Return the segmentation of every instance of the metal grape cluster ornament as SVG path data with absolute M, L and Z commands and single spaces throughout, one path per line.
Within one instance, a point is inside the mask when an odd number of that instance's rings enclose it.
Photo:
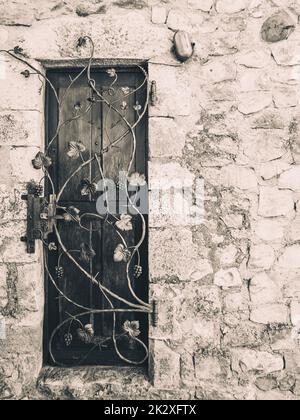
M 119 295 L 103 285 L 99 275 L 90 274 L 85 267 L 96 258 L 96 253 L 90 245 L 83 242 L 78 244 L 78 249 L 68 249 L 60 234 L 57 223 L 73 223 L 83 230 L 89 230 L 83 222 L 87 216 L 74 206 L 66 208 L 60 205 L 62 194 L 68 187 L 70 180 L 91 162 L 95 162 L 98 168 L 98 180 L 103 179 L 103 168 L 100 158 L 123 139 L 111 140 L 111 144 L 98 154 L 88 157 L 84 144 L 78 139 L 73 139 L 68 143 L 67 158 L 79 164 L 76 170 L 59 190 L 55 192 L 54 183 L 49 172 L 52 162 L 48 153 L 52 143 L 57 139 L 61 129 L 66 123 L 59 120 L 54 136 L 49 142 L 45 153 L 39 152 L 32 161 L 33 168 L 43 171 L 43 177 L 38 185 L 33 182 L 28 185 L 28 195 L 23 198 L 28 200 L 28 221 L 27 236 L 23 239 L 27 244 L 28 252 L 34 252 L 34 241 L 41 239 L 47 252 L 59 252 L 57 266 L 52 274 L 45 257 L 45 268 L 49 279 L 58 293 L 59 298 L 64 300 L 81 310 L 80 314 L 74 315 L 67 313 L 67 318 L 54 329 L 50 338 L 49 350 L 52 360 L 56 365 L 65 366 L 53 352 L 53 340 L 61 339 L 65 348 L 71 348 L 75 339 L 87 346 L 87 354 L 93 349 L 100 350 L 99 357 L 101 357 L 101 349 L 109 343 L 113 346 L 120 359 L 127 363 L 137 365 L 143 364 L 148 357 L 148 348 L 140 338 L 141 333 L 139 321 L 127 319 L 123 325 L 122 330 L 117 332 L 116 325 L 116 317 L 117 313 L 126 314 L 141 313 L 154 315 L 154 325 L 157 321 L 157 302 L 152 306 L 138 297 L 132 285 L 133 278 L 138 279 L 143 275 L 143 268 L 140 263 L 140 248 L 146 236 L 146 222 L 144 217 L 131 201 L 128 191 L 128 185 L 140 187 L 146 184 L 146 175 L 133 172 L 132 167 L 135 158 L 136 140 L 135 128 L 146 114 L 150 96 L 150 86 L 147 73 L 142 67 L 138 66 L 145 78 L 143 86 L 147 86 L 147 98 L 145 104 L 135 103 L 133 107 L 137 117 L 135 122 L 130 125 L 125 116 L 126 110 L 129 105 L 128 97 L 132 94 L 130 87 L 122 87 L 123 98 L 120 112 L 97 88 L 91 72 L 94 54 L 94 45 L 91 37 L 81 37 L 77 46 L 90 46 L 91 52 L 87 65 L 79 74 L 85 75 L 92 94 L 87 100 L 87 109 L 100 102 L 105 103 L 127 127 L 128 132 L 131 136 L 132 154 L 125 178 L 118 187 L 126 193 L 130 203 L 135 209 L 143 227 L 141 236 L 135 245 L 128 247 L 124 234 L 134 229 L 132 218 L 128 213 L 117 217 L 107 211 L 107 215 L 93 214 L 94 217 L 109 225 L 117 234 L 118 239 L 115 244 L 114 252 L 111 258 L 117 266 L 124 264 L 124 278 L 131 293 L 132 301 Z M 61 282 L 65 275 L 65 263 L 74 265 L 85 277 L 88 282 L 97 287 L 98 292 L 105 301 L 108 308 L 98 310 L 85 306 L 69 297 L 66 290 L 62 288 Z M 52 90 L 58 104 L 58 110 L 62 107 L 63 99 L 59 98 L 57 91 L 45 75 L 29 63 L 22 48 L 18 46 L 11 50 L 3 51 L 28 67 L 23 73 L 26 78 L 31 74 L 37 74 Z M 113 326 L 111 337 L 97 337 L 92 323 L 84 324 L 81 320 L 87 316 L 93 317 L 98 314 L 110 314 Z M 143 355 L 140 360 L 130 360 L 120 349 L 119 342 L 127 337 L 129 343 L 133 342 Z M 97 191 L 97 180 L 82 178 L 80 188 L 81 196 L 93 196 Z M 188 39 L 177 33 L 177 49 L 182 58 L 187 57 L 192 51 L 188 44 Z M 118 79 L 118 70 L 111 68 L 106 71 L 111 81 L 108 91 L 113 95 Z M 41 197 L 43 190 L 42 185 L 46 178 L 52 190 L 49 201 Z M 82 107 L 79 103 L 74 111 L 74 115 L 71 121 L 81 118 Z M 76 78 L 71 81 L 67 91 L 75 84 Z M 79 366 L 84 362 L 85 357 L 77 361 Z M 115 302 L 122 303 L 119 308 Z M 52 239 L 48 242 L 49 232 Z M 55 233 L 56 241 L 52 240 Z

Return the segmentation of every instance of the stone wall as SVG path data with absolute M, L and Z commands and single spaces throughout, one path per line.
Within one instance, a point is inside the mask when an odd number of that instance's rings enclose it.
M 37 67 L 44 60 L 67 60 L 88 57 L 88 49 L 76 47 L 78 37 L 91 35 L 96 45 L 96 59 L 108 58 L 149 60 L 150 79 L 158 82 L 158 104 L 150 109 L 150 181 L 164 177 L 203 178 L 205 183 L 205 222 L 200 226 L 188 225 L 183 221 L 151 218 L 150 245 L 151 295 L 159 300 L 159 326 L 151 331 L 151 360 L 150 379 L 136 370 L 79 369 L 66 371 L 42 368 L 43 277 L 40 249 L 33 257 L 27 254 L 19 238 L 24 233 L 26 208 L 20 197 L 26 181 L 42 178 L 30 165 L 38 149 L 43 149 L 43 91 L 40 80 L 34 75 L 26 79 L 21 73 L 26 67 L 2 54 L 0 61 L 0 216 L 0 314 L 6 325 L 6 339 L 0 339 L 0 398 L 119 398 L 278 399 L 291 400 L 300 398 L 300 217 L 298 206 L 300 195 L 299 91 L 300 87 L 300 53 L 299 0 L 63 0 L 18 0 L 11 2 L 0 0 L 0 49 L 11 49 L 19 45 Z M 178 29 L 188 30 L 195 44 L 194 57 L 183 65 L 178 62 L 172 53 L 172 38 Z

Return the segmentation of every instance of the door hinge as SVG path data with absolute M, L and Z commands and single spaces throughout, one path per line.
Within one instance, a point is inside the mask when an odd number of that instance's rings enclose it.
M 150 102 L 152 106 L 156 106 L 158 101 L 157 92 L 157 83 L 156 81 L 152 81 L 151 83 L 150 92 Z
M 27 227 L 26 236 L 22 237 L 21 241 L 27 243 L 27 253 L 31 254 L 35 254 L 35 241 L 46 239 L 49 234 L 53 232 L 54 222 L 56 218 L 56 200 L 54 195 L 50 196 L 50 200 L 48 203 L 45 198 L 41 197 L 42 193 L 42 188 L 38 185 L 32 182 L 27 185 L 27 194 L 21 195 L 23 200 L 27 201 Z
M 154 300 L 153 303 L 152 319 L 152 323 L 153 327 L 157 327 L 158 325 L 158 301 L 156 300 Z

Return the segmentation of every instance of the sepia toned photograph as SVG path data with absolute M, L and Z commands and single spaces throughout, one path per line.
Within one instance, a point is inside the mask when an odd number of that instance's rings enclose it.
M 300 401 L 300 0 L 0 0 L 0 401 L 98 400 L 100 415 L 134 418 L 156 415 L 200 417 L 202 401 Z

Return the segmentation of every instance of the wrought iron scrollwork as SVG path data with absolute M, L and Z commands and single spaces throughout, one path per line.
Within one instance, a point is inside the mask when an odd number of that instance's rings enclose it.
M 63 338 L 66 346 L 71 346 L 74 338 L 74 325 L 78 339 L 95 349 L 100 349 L 110 341 L 120 359 L 130 364 L 137 365 L 143 364 L 148 357 L 148 348 L 140 338 L 140 326 L 138 321 L 126 321 L 123 325 L 122 332 L 116 332 L 116 314 L 141 313 L 152 315 L 153 325 L 157 326 L 158 316 L 158 305 L 156 301 L 152 305 L 144 301 L 138 296 L 133 288 L 130 267 L 133 261 L 137 261 L 133 271 L 133 277 L 138 278 L 142 275 L 143 269 L 140 262 L 140 249 L 145 239 L 147 228 L 144 216 L 135 205 L 128 191 L 130 176 L 134 178 L 134 182 L 145 182 L 143 174 L 131 174 L 135 158 L 137 141 L 135 129 L 142 120 L 147 111 L 149 101 L 153 103 L 156 99 L 156 85 L 149 83 L 147 72 L 141 66 L 137 66 L 144 75 L 144 81 L 135 91 L 122 87 L 123 103 L 120 110 L 114 101 L 110 101 L 97 86 L 91 71 L 94 54 L 94 45 L 92 39 L 86 36 L 81 38 L 78 43 L 78 47 L 89 45 L 92 50 L 87 64 L 70 83 L 63 96 L 59 96 L 52 83 L 43 73 L 36 69 L 27 60 L 22 49 L 18 47 L 5 52 L 28 66 L 31 74 L 36 74 L 48 84 L 52 90 L 60 110 L 66 96 L 71 88 L 82 75 L 86 76 L 88 85 L 93 93 L 87 100 L 87 105 L 84 110 L 81 106 L 76 109 L 73 117 L 66 121 L 59 120 L 54 135 L 49 141 L 45 153 L 38 153 L 32 163 L 36 169 L 42 169 L 44 173 L 43 179 L 39 185 L 32 183 L 28 184 L 28 194 L 24 198 L 28 203 L 28 222 L 27 235 L 23 240 L 27 242 L 28 252 L 33 253 L 36 239 L 42 240 L 46 250 L 61 250 L 55 276 L 49 268 L 45 257 L 44 262 L 45 268 L 49 278 L 61 298 L 70 303 L 80 310 L 80 314 L 67 314 L 67 318 L 54 329 L 50 338 L 49 352 L 54 363 L 63 366 L 54 354 L 53 349 L 53 342 L 58 333 L 64 332 Z M 122 233 L 132 229 L 132 221 L 130 215 L 122 215 L 118 220 L 108 209 L 106 216 L 98 214 L 82 214 L 76 207 L 65 208 L 60 205 L 62 196 L 72 179 L 86 167 L 93 162 L 97 165 L 99 179 L 105 179 L 101 162 L 102 156 L 123 141 L 130 134 L 132 145 L 132 152 L 126 172 L 125 179 L 119 187 L 124 190 L 129 203 L 140 219 L 142 228 L 142 235 L 134 246 L 129 247 Z M 109 108 L 110 112 L 114 112 L 127 127 L 125 133 L 119 137 L 110 141 L 109 145 L 103 148 L 100 152 L 86 158 L 84 145 L 79 141 L 73 141 L 69 143 L 68 157 L 72 159 L 78 159 L 79 165 L 62 186 L 59 191 L 55 190 L 54 183 L 49 172 L 52 162 L 48 152 L 64 126 L 86 114 L 92 109 L 93 105 L 100 102 Z M 117 234 L 119 241 L 116 245 L 113 258 L 116 263 L 121 261 L 126 263 L 124 278 L 128 286 L 133 302 L 119 295 L 103 285 L 99 276 L 89 272 L 83 262 L 88 261 L 94 257 L 92 248 L 82 244 L 78 250 L 69 250 L 63 240 L 57 225 L 58 221 L 76 223 L 81 229 L 88 230 L 93 228 L 85 226 L 85 219 L 91 216 L 109 225 Z M 58 280 L 64 276 L 63 257 L 79 270 L 89 282 L 96 286 L 99 292 L 104 298 L 108 307 L 104 309 L 96 309 L 82 305 L 70 298 L 60 286 Z M 83 324 L 81 320 L 87 315 L 97 314 L 111 314 L 113 327 L 111 337 L 107 338 L 96 337 L 92 324 Z M 147 87 L 147 98 L 144 104 L 136 103 L 134 107 L 137 117 L 135 122 L 131 124 L 126 117 L 127 99 L 138 90 Z M 141 360 L 130 360 L 120 351 L 119 342 L 125 337 L 143 350 L 144 354 Z M 81 195 L 92 196 L 96 190 L 96 180 L 82 179 Z M 108 91 L 108 97 L 113 97 L 118 79 L 118 73 L 116 69 L 112 68 L 107 70 L 108 76 L 112 79 Z M 52 190 L 49 201 L 42 198 L 41 184 L 46 178 Z M 115 306 L 115 301 L 121 302 L 127 308 L 121 309 Z M 56 242 L 48 242 L 49 235 L 55 233 Z M 80 362 L 84 362 L 85 356 Z

